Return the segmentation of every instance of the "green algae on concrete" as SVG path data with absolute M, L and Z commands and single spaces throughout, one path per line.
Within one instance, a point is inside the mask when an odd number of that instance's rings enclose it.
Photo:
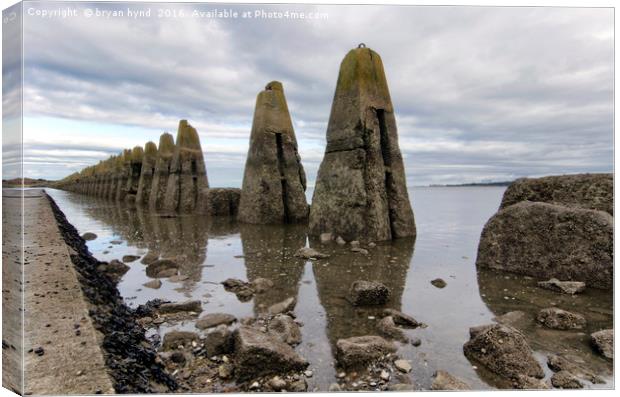
M 196 129 L 189 124 L 186 120 L 180 120 L 177 136 L 177 140 L 171 163 L 163 205 L 163 209 L 167 211 L 192 212 L 196 208 L 200 192 L 204 189 L 209 187 L 204 159 L 199 137 Z
M 281 83 L 273 80 L 257 96 L 255 111 L 239 206 L 238 220 L 245 223 L 260 224 L 293 223 L 305 221 L 308 216 L 308 207 L 305 196 L 306 179 L 298 151 L 298 147 L 289 111 Z
M 415 236 L 416 232 L 413 212 L 409 200 L 402 157 L 399 147 L 395 117 L 385 74 L 380 56 L 370 48 L 361 47 L 350 51 L 342 61 L 327 131 L 327 144 L 324 158 L 319 169 L 309 217 L 310 234 L 317 236 L 323 233 L 330 233 L 348 240 L 382 241 L 402 237 Z

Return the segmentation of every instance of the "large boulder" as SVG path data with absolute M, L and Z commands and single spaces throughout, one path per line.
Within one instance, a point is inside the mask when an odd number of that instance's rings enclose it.
M 379 336 L 370 335 L 366 336 L 361 336 L 344 339 L 339 339 L 336 344 L 337 351 L 336 358 L 339 364 L 345 368 L 358 367 L 382 358 L 387 354 L 396 352 L 396 347 L 390 342 Z
M 402 237 L 415 236 L 416 232 L 413 213 L 408 196 L 405 171 L 401 152 L 399 146 L 395 115 L 381 58 L 375 51 L 361 46 L 347 53 L 341 64 L 326 135 L 327 139 L 325 153 L 318 172 L 309 219 L 309 234 L 317 237 L 324 233 L 331 233 L 347 240 L 382 241 Z
M 482 365 L 487 369 L 503 378 L 513 381 L 517 386 L 528 387 L 533 378 L 540 379 L 544 377 L 544 372 L 538 361 L 534 358 L 533 353 L 524 336 L 515 328 L 500 324 L 470 328 L 470 340 L 463 345 L 464 352 L 466 357 Z
M 234 331 L 234 346 L 235 354 L 236 372 L 240 380 L 249 380 L 263 375 L 284 373 L 297 370 L 303 370 L 308 366 L 308 362 L 297 354 L 292 347 L 273 336 L 251 327 L 243 326 Z
M 544 279 L 555 278 L 563 280 L 581 281 L 592 287 L 606 289 L 612 288 L 613 262 L 613 217 L 607 213 L 602 211 L 573 208 L 551 204 L 525 201 L 515 204 L 501 210 L 488 221 L 483 230 L 478 250 L 477 267 L 503 270 Z
M 613 174 L 578 174 L 574 175 L 551 176 L 539 178 L 526 178 L 518 179 L 508 187 L 504 193 L 500 208 L 504 208 L 522 201 L 544 202 L 586 209 L 601 210 L 613 215 Z

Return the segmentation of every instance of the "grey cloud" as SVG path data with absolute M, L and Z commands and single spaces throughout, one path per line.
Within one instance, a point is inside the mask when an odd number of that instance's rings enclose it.
M 399 124 L 399 129 L 410 185 L 443 182 L 470 182 L 487 178 L 506 179 L 528 175 L 613 170 L 613 9 L 562 8 L 422 7 L 259 5 L 230 7 L 241 10 L 258 8 L 327 11 L 328 21 L 203 20 L 113 19 L 45 20 L 26 18 L 26 114 L 141 126 L 159 130 L 174 129 L 179 118 L 187 118 L 200 130 L 210 174 L 224 172 L 219 180 L 240 180 L 256 96 L 269 80 L 282 80 L 310 181 L 314 180 L 324 145 L 324 138 L 340 62 L 348 50 L 363 41 L 382 55 Z M 209 144 L 211 139 L 229 138 L 244 150 L 219 155 Z M 194 6 L 207 11 L 215 5 L 178 5 L 189 12 Z

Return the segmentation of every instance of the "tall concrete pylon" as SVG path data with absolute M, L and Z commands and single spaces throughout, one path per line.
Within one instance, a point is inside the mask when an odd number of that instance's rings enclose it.
M 153 142 L 150 141 L 145 144 L 142 162 L 142 167 L 136 195 L 136 204 L 143 206 L 148 206 L 151 189 L 157 158 L 157 151 L 158 153 L 157 145 Z
M 151 191 L 149 195 L 149 209 L 152 211 L 156 211 L 162 209 L 171 168 L 171 164 L 175 149 L 174 137 L 170 134 L 166 132 L 160 136 L 157 154 L 157 159 L 155 165 L 155 170 L 151 187 Z
M 300 158 L 296 139 L 282 84 L 273 80 L 257 96 L 249 149 L 246 162 L 240 201 L 238 218 L 240 222 L 256 224 L 296 223 L 308 220 L 308 206 L 305 195 L 306 177 Z
M 341 64 L 327 131 L 327 144 L 324 157 L 319 169 L 310 212 L 309 227 L 311 236 L 329 232 L 347 240 L 380 241 L 415 235 L 416 231 L 413 213 L 409 199 L 403 162 L 399 146 L 394 111 L 381 58 L 377 53 L 361 45 L 347 54 Z
M 167 211 L 192 212 L 196 208 L 200 192 L 204 189 L 209 187 L 203 153 L 201 147 L 200 140 L 196 129 L 189 124 L 186 120 L 180 120 L 175 149 L 171 164 L 170 176 L 169 176 L 163 205 L 163 209 Z

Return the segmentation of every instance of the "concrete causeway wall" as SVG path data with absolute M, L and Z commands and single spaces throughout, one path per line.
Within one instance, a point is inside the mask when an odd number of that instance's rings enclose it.
M 89 304 L 83 294 L 78 277 L 70 257 L 72 253 L 60 234 L 49 200 L 43 190 L 24 190 L 24 225 L 24 283 L 23 294 L 25 308 L 24 325 L 24 394 L 79 394 L 114 393 L 113 383 L 106 366 L 103 352 L 100 346 L 101 335 L 95 329 L 89 314 Z M 12 231 L 20 231 L 21 197 L 3 195 L 3 218 Z

